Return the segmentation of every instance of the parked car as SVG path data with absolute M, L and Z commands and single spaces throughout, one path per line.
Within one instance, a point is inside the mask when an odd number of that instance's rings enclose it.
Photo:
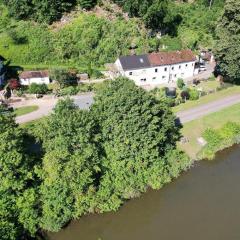
M 202 71 L 206 71 L 207 70 L 206 67 L 207 66 L 201 65 L 200 64 L 199 70 Z

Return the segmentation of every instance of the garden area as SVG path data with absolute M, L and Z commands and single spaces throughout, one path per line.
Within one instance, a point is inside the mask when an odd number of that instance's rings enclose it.
M 210 78 L 210 79 L 195 83 L 186 85 L 182 79 L 178 79 L 177 84 L 177 88 L 170 88 L 166 87 L 162 88 L 156 88 L 150 91 L 153 96 L 157 99 L 167 101 L 172 108 L 173 112 L 178 112 L 186 110 L 213 101 L 218 100 L 225 97 L 240 93 L 240 86 L 228 83 L 222 83 L 218 82 L 215 78 Z

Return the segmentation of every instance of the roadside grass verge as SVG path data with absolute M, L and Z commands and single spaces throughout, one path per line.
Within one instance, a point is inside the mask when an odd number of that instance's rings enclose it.
M 212 93 L 208 95 L 204 96 L 197 100 L 193 101 L 190 100 L 185 103 L 172 108 L 173 112 L 177 112 L 187 110 L 201 105 L 206 104 L 213 101 L 218 100 L 225 97 L 231 96 L 231 95 L 240 93 L 240 86 L 233 86 L 226 89 L 224 89 L 215 93 Z
M 33 105 L 31 106 L 20 107 L 15 109 L 14 110 L 14 114 L 15 112 L 16 116 L 20 116 L 25 115 L 32 112 L 37 111 L 39 107 L 37 105 Z
M 220 111 L 211 114 L 196 120 L 192 121 L 188 123 L 184 124 L 183 128 L 181 131 L 183 136 L 187 138 L 190 141 L 186 143 L 178 143 L 178 147 L 182 150 L 186 152 L 191 158 L 196 158 L 202 147 L 197 141 L 197 138 L 201 137 L 205 130 L 209 128 L 216 129 L 218 129 L 224 126 L 227 122 L 231 122 L 240 123 L 240 104 L 237 104 L 230 107 L 223 109 Z

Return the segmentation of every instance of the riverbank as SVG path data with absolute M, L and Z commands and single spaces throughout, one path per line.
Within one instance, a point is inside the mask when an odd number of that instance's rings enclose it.
M 240 125 L 240 104 L 236 104 L 232 106 L 225 108 L 217 112 L 208 115 L 198 119 L 184 124 L 181 132 L 184 137 L 187 141 L 184 143 L 179 143 L 178 146 L 180 149 L 187 153 L 189 157 L 195 159 L 199 159 L 199 154 L 203 147 L 198 141 L 198 140 L 208 128 L 215 129 L 219 129 L 223 127 L 226 123 L 230 122 L 239 123 Z M 228 144 L 226 147 L 232 145 L 236 142 L 232 140 L 232 144 Z M 222 146 L 218 148 L 220 149 L 216 148 L 216 151 L 221 150 L 222 150 Z

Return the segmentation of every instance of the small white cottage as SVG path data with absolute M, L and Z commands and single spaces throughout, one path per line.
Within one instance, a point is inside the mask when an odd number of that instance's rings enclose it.
M 33 83 L 40 84 L 48 84 L 50 83 L 49 72 L 45 70 L 43 71 L 23 71 L 19 76 L 21 85 L 29 85 Z
M 196 57 L 191 50 L 181 50 L 183 51 L 165 52 L 154 53 L 141 55 L 124 56 L 119 58 L 115 63 L 116 68 L 118 69 L 119 75 L 126 77 L 133 80 L 138 86 L 151 86 L 176 82 L 180 78 L 185 79 L 193 76 L 195 67 Z

